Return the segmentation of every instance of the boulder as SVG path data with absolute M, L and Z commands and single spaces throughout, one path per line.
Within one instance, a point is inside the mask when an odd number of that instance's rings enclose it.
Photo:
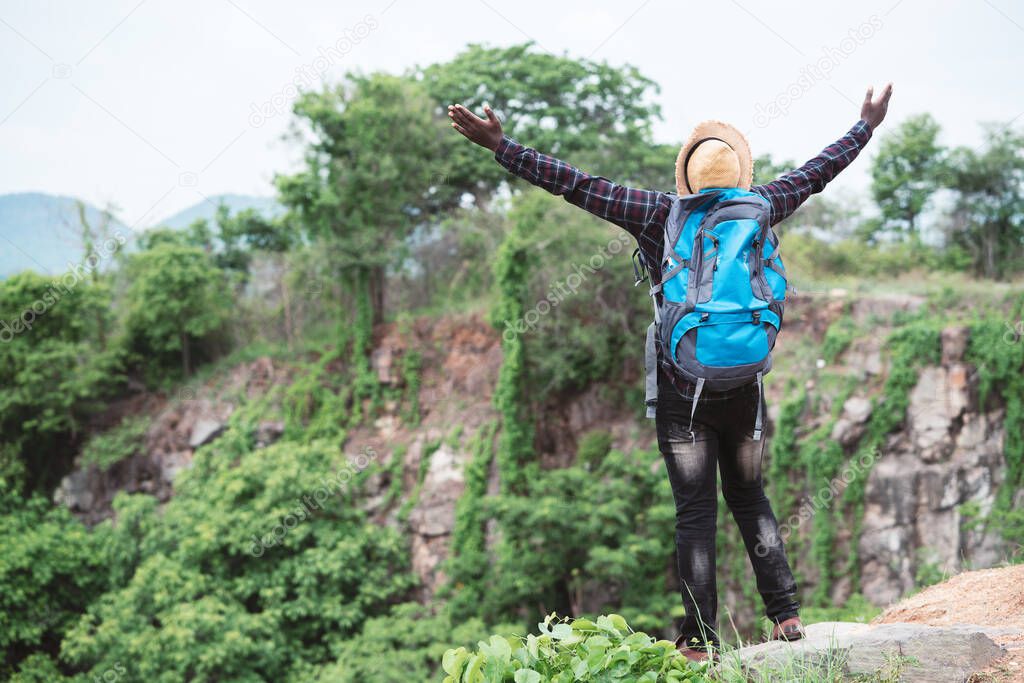
M 182 470 L 191 466 L 193 453 L 190 449 L 181 451 L 167 452 L 159 453 L 154 459 L 159 469 L 159 481 L 168 484 L 173 483 L 178 473 Z M 165 495 L 169 496 L 169 492 Z
M 220 420 L 212 419 L 205 417 L 197 420 L 193 426 L 190 434 L 188 444 L 190 448 L 196 449 L 213 441 L 223 433 L 226 427 L 226 423 Z
M 256 431 L 256 446 L 260 448 L 265 447 L 277 441 L 284 433 L 285 426 L 283 421 L 263 421 L 258 424 Z
M 754 680 L 773 680 L 773 671 L 792 670 L 794 663 L 812 666 L 840 658 L 846 673 L 855 676 L 878 676 L 880 680 L 895 680 L 907 683 L 961 683 L 977 672 L 993 663 L 1005 654 L 1005 650 L 994 642 L 993 638 L 1002 634 L 1002 630 L 966 625 L 936 627 L 910 623 L 897 623 L 874 625 L 840 622 L 826 622 L 807 626 L 807 638 L 791 643 L 775 641 L 739 649 L 725 655 L 726 659 L 734 657 L 759 674 Z
M 855 423 L 865 423 L 870 416 L 872 411 L 872 404 L 870 400 L 864 397 L 852 396 L 845 401 L 843 405 L 843 415 Z
M 962 365 L 959 369 L 930 366 L 922 369 L 917 383 L 909 396 L 908 421 L 912 438 L 920 458 L 926 462 L 934 462 L 948 457 L 952 449 L 952 442 L 949 437 L 954 431 L 954 423 L 968 407 L 969 400 L 965 373 Z
M 844 402 L 840 417 L 836 422 L 831 433 L 831 438 L 846 447 L 852 446 L 859 441 L 865 430 L 865 425 L 872 412 L 872 405 L 870 400 L 862 397 L 852 396 Z
M 75 512 L 87 511 L 92 508 L 94 500 L 92 481 L 89 469 L 80 469 L 73 471 L 62 479 L 53 497 L 54 503 L 65 506 Z
M 843 355 L 845 367 L 853 374 L 863 379 L 884 374 L 887 368 L 887 362 L 882 352 L 880 339 L 874 337 L 862 337 L 852 341 L 849 347 Z

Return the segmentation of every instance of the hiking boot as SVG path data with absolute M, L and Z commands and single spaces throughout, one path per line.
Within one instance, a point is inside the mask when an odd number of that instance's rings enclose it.
M 682 636 L 675 640 L 676 649 L 690 661 L 700 663 L 710 660 L 714 661 L 717 660 L 717 654 L 713 646 L 704 645 L 699 647 L 688 645 L 685 643 L 681 642 Z
M 771 632 L 770 640 L 794 641 L 802 639 L 805 635 L 804 627 L 798 617 L 792 617 L 775 624 Z
M 691 662 L 700 663 L 708 661 L 709 659 L 714 660 L 714 656 L 708 654 L 707 650 L 702 650 L 690 647 L 677 647 L 678 651 Z

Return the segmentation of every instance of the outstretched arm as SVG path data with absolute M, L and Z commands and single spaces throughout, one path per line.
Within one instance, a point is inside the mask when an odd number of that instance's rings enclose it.
M 490 107 L 484 106 L 486 119 L 480 118 L 461 105 L 449 105 L 448 112 L 454 128 L 475 143 L 492 150 L 495 154 L 495 159 L 511 173 L 588 211 L 625 229 L 638 238 L 659 210 L 667 207 L 671 202 L 665 193 L 622 186 L 599 176 L 592 176 L 566 163 L 519 144 L 503 134 L 500 122 Z
M 828 183 L 854 160 L 870 139 L 874 130 L 884 119 L 892 92 L 891 82 L 885 88 L 879 98 L 873 100 L 873 88 L 868 89 L 861 111 L 861 119 L 843 136 L 801 167 L 782 176 L 768 184 L 753 187 L 751 190 L 765 197 L 769 202 L 771 209 L 771 225 L 779 223 L 791 214 L 813 194 L 821 192 Z

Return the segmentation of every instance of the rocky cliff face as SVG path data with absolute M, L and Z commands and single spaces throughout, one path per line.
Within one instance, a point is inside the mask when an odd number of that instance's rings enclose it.
M 168 395 L 136 395 L 111 408 L 114 413 L 149 415 L 151 423 L 137 453 L 105 470 L 91 465 L 81 465 L 64 478 L 54 494 L 55 502 L 66 506 L 89 524 L 111 517 L 111 504 L 117 492 L 148 493 L 164 503 L 172 494 L 175 476 L 183 468 L 190 467 L 195 450 L 220 436 L 240 398 L 253 399 L 260 397 L 272 386 L 290 383 L 293 369 L 282 365 L 277 366 L 267 357 L 234 368 L 226 375 L 209 382 L 183 384 Z M 284 426 L 280 421 L 269 420 L 259 423 L 256 440 L 266 445 L 280 437 Z
M 944 333 L 941 365 L 925 367 L 911 396 L 904 428 L 890 435 L 873 465 L 867 486 L 860 550 L 863 591 L 870 601 L 886 605 L 914 587 L 915 574 L 926 563 L 946 572 L 990 566 L 999 560 L 1003 549 L 996 537 L 966 527 L 959 507 L 968 502 L 987 512 L 1004 474 L 1002 413 L 984 412 L 978 404 L 976 370 L 964 362 L 965 330 L 953 327 Z M 349 434 L 345 447 L 349 453 L 372 448 L 388 466 L 369 480 L 366 507 L 377 523 L 402 525 L 410 538 L 413 566 L 422 583 L 422 598 L 428 598 L 444 580 L 441 570 L 454 524 L 455 506 L 464 488 L 463 468 L 470 459 L 471 436 L 496 417 L 490 402 L 501 361 L 500 336 L 479 316 L 417 321 L 410 334 L 382 328 L 372 364 L 383 385 L 401 388 L 398 363 L 408 344 L 415 344 L 424 357 L 420 391 L 421 421 L 413 428 L 401 419 L 396 405 L 387 405 L 383 415 Z M 265 358 L 242 366 L 206 385 L 184 388 L 181 396 L 150 402 L 146 409 L 154 417 L 143 452 L 105 472 L 83 467 L 67 477 L 54 497 L 90 522 L 109 516 L 112 497 L 119 490 L 148 492 L 163 500 L 173 494 L 174 473 L 190 464 L 194 449 L 218 437 L 240 396 L 255 398 L 276 384 L 289 384 L 294 370 Z M 650 447 L 654 441 L 653 423 L 639 420 L 636 408 L 604 397 L 597 387 L 573 397 L 538 424 L 538 441 L 544 466 L 556 467 L 574 458 L 577 437 L 598 428 L 610 433 L 616 448 Z M 793 306 L 783 342 L 800 355 L 800 336 L 819 341 L 827 328 L 848 306 L 841 295 Z M 854 340 L 838 362 L 849 373 L 862 378 L 869 388 L 888 372 L 880 334 Z M 845 401 L 831 437 L 845 446 L 855 444 L 870 416 L 872 403 L 868 388 Z M 910 296 L 854 302 L 849 312 L 856 321 L 885 317 L 921 304 Z M 268 421 L 259 425 L 259 440 L 268 444 L 282 434 L 281 422 Z M 768 398 L 776 415 L 784 382 L 773 383 Z M 845 599 L 850 587 L 840 583 L 832 592 L 838 601 Z M 399 488 L 404 500 L 389 494 Z
M 975 503 L 983 514 L 992 509 L 997 489 L 1005 477 L 1003 411 L 985 413 L 978 404 L 977 369 L 963 362 L 968 339 L 964 328 L 948 328 L 942 334 L 942 364 L 924 368 L 911 395 L 904 429 L 891 435 L 871 472 L 867 487 L 863 534 L 860 540 L 864 594 L 878 605 L 890 603 L 914 587 L 915 574 L 922 563 L 927 563 L 948 574 L 966 569 L 991 566 L 1000 560 L 1004 548 L 996 534 L 965 528 L 961 505 Z

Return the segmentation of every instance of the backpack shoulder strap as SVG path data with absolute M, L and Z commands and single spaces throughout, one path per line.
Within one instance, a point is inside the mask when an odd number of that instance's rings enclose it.
M 764 198 L 759 195 L 752 193 L 731 198 L 717 203 L 708 213 L 705 219 L 708 225 L 714 225 L 731 220 L 756 220 L 762 227 L 763 231 L 770 230 L 769 206 Z
M 665 224 L 664 233 L 664 254 L 668 254 L 673 251 L 680 238 L 688 218 L 697 208 L 705 206 L 717 200 L 719 192 L 708 192 L 703 194 L 685 195 L 675 197 Z

